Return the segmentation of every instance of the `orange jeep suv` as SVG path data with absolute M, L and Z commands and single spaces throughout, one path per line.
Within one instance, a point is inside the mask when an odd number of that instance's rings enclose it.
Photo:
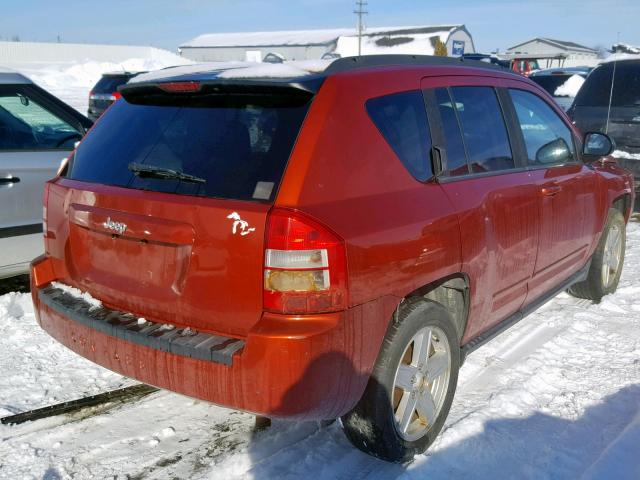
M 373 56 L 335 60 L 325 70 L 306 71 L 303 64 L 262 67 L 212 69 L 211 65 L 180 67 L 140 76 L 119 90 L 122 96 L 97 122 L 44 193 L 44 231 L 46 254 L 32 262 L 32 293 L 40 326 L 73 351 L 112 370 L 149 384 L 222 405 L 270 417 L 309 420 L 342 418 L 346 435 L 359 449 L 389 461 L 407 461 L 434 442 L 452 403 L 459 369 L 464 356 L 562 291 L 596 301 L 616 289 L 624 261 L 626 224 L 634 201 L 633 177 L 610 159 L 611 141 L 599 132 L 582 136 L 545 91 L 522 76 L 477 62 L 414 56 Z

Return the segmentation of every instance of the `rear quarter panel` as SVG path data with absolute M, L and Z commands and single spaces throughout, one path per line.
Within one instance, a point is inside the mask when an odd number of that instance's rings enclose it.
M 347 241 L 350 305 L 357 305 L 384 296 L 390 297 L 384 316 L 387 321 L 400 299 L 416 289 L 435 280 L 460 271 L 460 240 L 456 214 L 439 185 L 432 182 L 421 183 L 411 176 L 386 142 L 366 112 L 365 103 L 368 99 L 393 93 L 420 89 L 420 80 L 425 70 L 404 68 L 400 71 L 391 67 L 364 76 L 358 72 L 341 74 L 327 79 L 313 105 L 290 162 L 275 205 L 298 208 L 312 215 L 329 226 Z

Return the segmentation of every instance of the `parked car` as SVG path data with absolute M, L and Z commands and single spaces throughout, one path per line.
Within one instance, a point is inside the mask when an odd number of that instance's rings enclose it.
M 118 92 L 118 87 L 125 84 L 131 79 L 140 74 L 146 72 L 125 72 L 112 72 L 103 74 L 99 81 L 93 87 L 89 95 L 88 117 L 93 121 L 97 120 L 111 104 L 117 100 L 120 96 Z
M 46 254 L 32 264 L 32 294 L 40 326 L 78 354 L 131 378 L 215 403 L 267 416 L 304 420 L 341 418 L 347 436 L 359 449 L 386 460 L 405 461 L 429 447 L 442 427 L 453 399 L 460 365 L 466 355 L 562 291 L 596 301 L 616 289 L 625 257 L 625 226 L 633 199 L 632 177 L 607 156 L 612 146 L 606 134 L 590 134 L 584 139 L 543 89 L 524 77 L 483 64 L 445 58 L 387 55 L 338 59 L 323 72 L 294 78 L 247 78 L 242 69 L 194 73 L 173 68 L 121 88 L 122 97 L 84 139 L 59 177 L 46 184 Z
M 556 68 L 544 69 L 536 71 L 530 74 L 529 78 L 547 91 L 562 108 L 566 111 L 571 107 L 575 96 L 565 95 L 558 94 L 560 88 L 576 75 L 585 79 L 593 68 L 584 66 L 586 67 L 578 67 Z
M 63 158 L 69 155 L 74 145 L 91 125 L 90 121 L 75 110 L 45 91 L 17 72 L 7 69 L 0 69 L 0 278 L 27 273 L 31 260 L 43 253 L 42 232 L 42 199 L 44 183 L 55 176 Z
M 584 83 L 568 113 L 578 127 L 585 132 L 605 132 L 612 137 L 618 149 L 631 153 L 640 153 L 640 59 L 628 59 L 615 62 L 603 63 L 592 71 Z M 636 192 L 640 191 L 640 160 L 632 158 L 618 158 L 620 165 L 633 172 L 636 180 Z M 640 211 L 640 202 L 636 201 L 635 211 Z M 611 109 L 608 108 L 611 99 Z
M 465 60 L 472 60 L 479 61 L 496 65 L 510 70 L 511 65 L 511 61 L 501 59 L 496 55 L 492 54 L 474 53 L 466 53 L 461 56 Z

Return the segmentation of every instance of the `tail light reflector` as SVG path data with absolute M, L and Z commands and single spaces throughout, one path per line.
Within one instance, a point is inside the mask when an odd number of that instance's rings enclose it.
M 109 98 L 110 100 L 114 102 L 121 98 L 123 98 L 122 97 L 121 93 L 117 92 L 113 92 Z
M 264 275 L 264 290 L 263 301 L 265 310 L 278 313 L 297 314 L 330 312 L 342 310 L 347 307 L 347 280 L 346 251 L 344 241 L 328 228 L 304 214 L 286 209 L 273 209 L 269 215 L 266 236 Z

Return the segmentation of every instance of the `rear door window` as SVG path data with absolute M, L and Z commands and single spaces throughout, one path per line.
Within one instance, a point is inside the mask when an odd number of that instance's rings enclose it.
M 439 88 L 434 90 L 444 139 L 444 145 L 446 157 L 446 165 L 443 166 L 443 174 L 449 176 L 454 176 L 465 175 L 470 173 L 461 132 L 454 104 L 446 88 Z
M 523 90 L 510 89 L 509 91 L 514 105 L 526 147 L 529 165 L 564 164 L 575 160 L 575 150 L 571 130 L 551 107 L 535 94 Z
M 130 188 L 180 194 L 246 200 L 269 200 L 273 199 L 309 105 L 309 99 L 280 99 L 275 104 L 267 94 L 252 96 L 250 100 L 223 95 L 224 105 L 219 106 L 220 100 L 192 100 L 188 107 L 169 101 L 167 105 L 133 104 L 123 99 L 113 105 L 79 146 L 71 162 L 68 175 L 71 179 Z M 149 174 L 150 168 L 157 171 L 159 175 Z
M 470 163 L 471 171 L 475 173 L 489 172 L 513 169 L 515 165 L 501 108 L 495 90 L 490 87 L 451 87 L 452 98 L 458 114 Z
M 423 97 L 421 91 L 410 91 L 371 99 L 366 102 L 366 108 L 369 115 L 380 132 L 406 168 L 417 180 L 424 181 L 432 177 L 432 171 L 430 159 L 431 140 Z

